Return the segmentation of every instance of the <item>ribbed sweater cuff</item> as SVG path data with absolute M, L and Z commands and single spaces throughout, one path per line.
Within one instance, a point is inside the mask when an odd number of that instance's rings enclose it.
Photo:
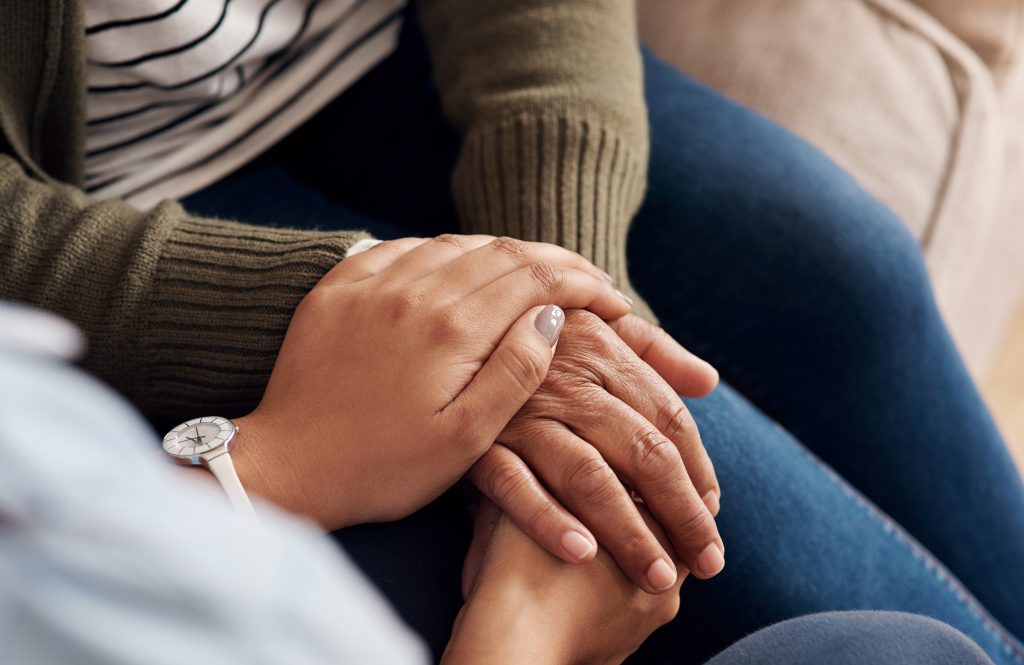
M 162 249 L 138 335 L 139 380 L 133 388 L 134 398 L 151 415 L 172 418 L 198 416 L 197 406 L 202 405 L 205 414 L 240 415 L 255 407 L 261 397 L 295 308 L 326 272 L 335 266 L 354 242 L 370 236 L 361 232 L 333 233 L 259 227 L 201 218 L 188 218 L 174 225 Z
M 468 232 L 510 236 L 526 240 L 548 242 L 576 251 L 613 276 L 619 288 L 635 299 L 634 312 L 653 321 L 653 314 L 629 283 L 626 261 L 626 237 L 629 223 L 643 199 L 646 176 L 646 155 L 635 154 L 628 143 L 612 129 L 598 122 L 562 116 L 523 115 L 495 124 L 472 128 L 465 136 L 461 155 L 453 176 L 453 191 L 463 228 Z

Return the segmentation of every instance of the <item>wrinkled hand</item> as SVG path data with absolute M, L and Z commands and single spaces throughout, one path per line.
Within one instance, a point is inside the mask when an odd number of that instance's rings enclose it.
M 242 481 L 250 490 L 333 529 L 356 523 L 396 519 L 420 508 L 458 480 L 489 446 L 546 375 L 556 329 L 540 325 L 562 310 L 549 306 L 586 307 L 606 317 L 623 316 L 630 308 L 599 271 L 581 257 L 556 246 L 477 236 L 443 236 L 432 240 L 408 239 L 386 242 L 341 262 L 303 299 L 292 319 L 262 402 L 252 414 L 239 419 L 239 440 L 233 455 Z
M 662 330 L 632 315 L 609 325 L 593 314 L 579 310 L 567 312 L 565 327 L 546 379 L 498 438 L 496 443 L 471 469 L 470 478 L 478 488 L 551 553 L 569 562 L 587 561 L 596 551 L 594 536 L 638 585 L 652 593 L 672 587 L 676 580 L 672 560 L 643 519 L 630 493 L 638 494 L 665 531 L 680 560 L 699 578 L 713 577 L 724 567 L 724 547 L 715 522 L 721 491 L 694 422 L 677 393 L 698 396 L 711 391 L 717 382 L 717 373 L 703 361 L 685 351 Z M 671 386 L 655 368 L 672 379 Z
M 687 571 L 680 570 L 676 582 L 667 593 L 649 594 L 630 581 L 607 552 L 600 549 L 592 560 L 580 565 L 570 565 L 551 556 L 485 498 L 476 519 L 473 539 L 464 569 L 463 584 L 466 603 L 459 616 L 442 663 L 446 665 L 486 663 L 528 663 L 535 665 L 609 665 L 622 662 L 656 629 L 673 619 L 679 610 L 679 587 Z M 638 510 L 647 527 L 670 550 L 665 534 L 642 505 Z

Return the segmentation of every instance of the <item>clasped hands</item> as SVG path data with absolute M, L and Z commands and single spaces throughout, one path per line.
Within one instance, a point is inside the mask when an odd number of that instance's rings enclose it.
M 717 372 L 652 324 L 630 314 L 630 304 L 603 273 L 577 254 L 552 245 L 483 236 L 447 236 L 389 241 L 339 263 L 301 302 L 292 320 L 262 402 L 250 415 L 241 418 L 235 465 L 249 489 L 332 530 L 361 522 L 394 520 L 416 511 L 466 475 L 513 525 L 564 562 L 583 563 L 606 551 L 629 579 L 650 595 L 678 586 L 678 570 L 707 578 L 722 570 L 724 548 L 715 523 L 721 489 L 693 421 L 678 395 L 703 396 L 717 385 Z M 478 537 L 467 561 L 466 586 L 469 593 L 488 545 Z M 551 325 L 538 326 L 538 316 L 550 318 L 553 304 L 566 311 L 564 325 L 553 349 Z

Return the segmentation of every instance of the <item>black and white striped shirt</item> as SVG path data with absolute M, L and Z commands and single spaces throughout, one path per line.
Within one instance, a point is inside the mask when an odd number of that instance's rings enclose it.
M 395 49 L 404 0 L 86 0 L 87 94 L 86 189 L 94 198 L 123 198 L 143 209 L 165 198 L 179 198 L 199 190 L 244 165 L 309 118 Z

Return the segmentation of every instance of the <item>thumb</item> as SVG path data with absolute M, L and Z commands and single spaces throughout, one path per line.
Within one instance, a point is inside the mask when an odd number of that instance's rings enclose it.
M 474 445 L 479 444 L 479 453 L 483 454 L 497 438 L 508 423 L 540 386 L 546 377 L 565 318 L 563 310 L 555 304 L 531 308 L 512 325 L 470 382 L 443 411 L 446 416 L 456 419 L 455 427 Z

